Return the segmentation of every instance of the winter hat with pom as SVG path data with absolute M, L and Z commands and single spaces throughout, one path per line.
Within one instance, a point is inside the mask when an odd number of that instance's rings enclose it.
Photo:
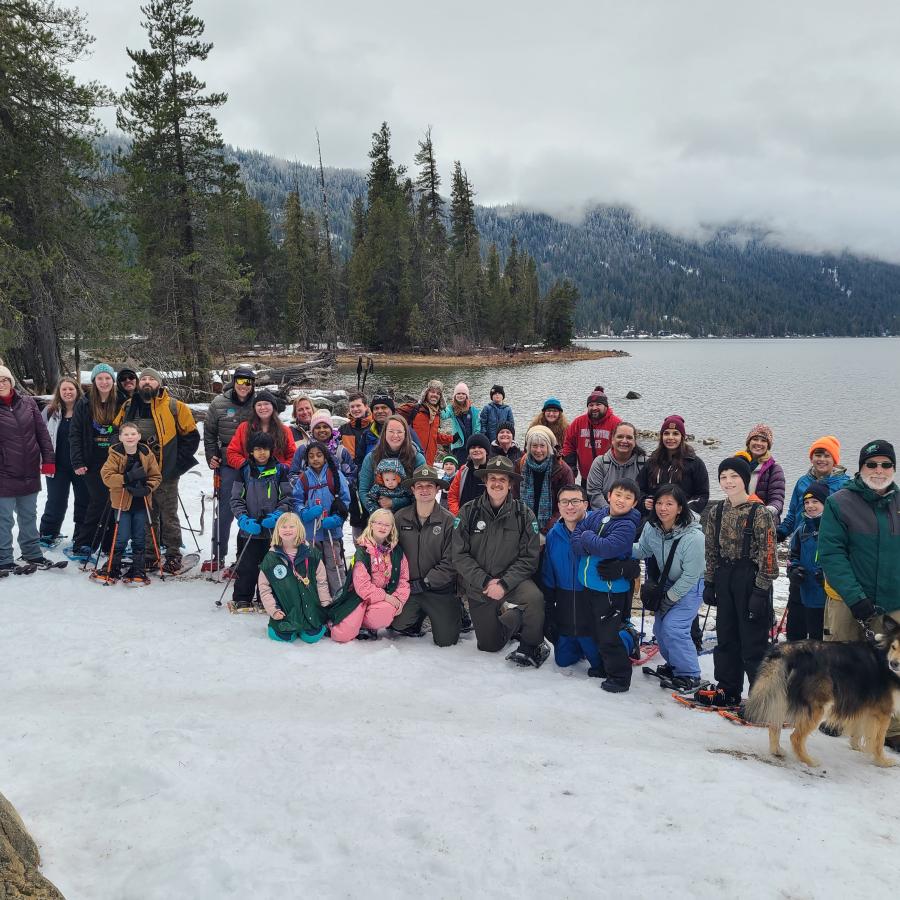
M 598 385 L 593 390 L 590 394 L 587 400 L 587 405 L 594 403 L 600 403 L 608 407 L 609 407 L 609 401 L 607 396 L 603 387 Z
M 406 470 L 402 463 L 397 458 L 385 458 L 380 461 L 376 468 L 376 474 L 383 474 L 392 472 L 398 475 L 402 478 L 406 478 Z

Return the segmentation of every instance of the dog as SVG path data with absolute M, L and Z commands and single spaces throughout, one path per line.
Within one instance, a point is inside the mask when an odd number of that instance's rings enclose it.
M 900 709 L 900 625 L 889 616 L 884 616 L 883 633 L 863 642 L 824 642 L 807 640 L 773 646 L 763 660 L 745 706 L 744 717 L 755 724 L 768 726 L 770 751 L 776 758 L 784 755 L 780 745 L 781 730 L 785 723 L 795 726 L 790 738 L 794 752 L 803 764 L 814 767 L 820 764 L 807 753 L 806 740 L 822 721 L 849 734 L 851 749 L 870 752 L 876 765 L 886 767 L 896 764 L 884 754 L 884 739 L 893 712 Z

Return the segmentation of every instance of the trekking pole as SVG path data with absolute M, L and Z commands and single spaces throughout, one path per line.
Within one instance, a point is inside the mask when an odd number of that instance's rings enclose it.
M 213 474 L 213 503 L 212 536 L 211 547 L 213 559 L 218 563 L 220 557 L 219 534 L 219 511 L 221 484 L 221 475 L 218 467 Z
M 101 534 L 105 532 L 111 509 L 111 503 L 108 496 L 105 505 L 91 542 L 89 555 L 80 568 L 82 572 L 86 572 L 93 556 L 95 545 L 97 545 L 99 550 L 98 540 Z M 94 572 L 99 563 L 99 551 L 94 566 Z M 102 538 L 99 543 L 102 544 Z
M 346 564 L 342 553 L 339 555 L 334 541 L 330 532 L 326 531 L 329 544 L 331 548 L 333 560 L 340 584 L 339 585 L 338 592 L 342 591 L 347 575 Z M 343 561 L 343 565 L 338 564 L 339 559 Z
M 158 568 L 160 580 L 165 580 L 162 561 L 162 555 L 160 551 L 153 523 L 151 510 L 147 496 L 144 496 L 144 504 L 152 540 Z
M 237 557 L 237 559 L 234 567 L 235 577 L 237 577 L 237 572 L 244 554 L 251 542 L 252 538 L 250 535 Z M 219 597 L 215 602 L 216 607 L 221 607 L 224 596 L 229 586 L 229 582 L 227 580 Z
M 109 580 L 112 564 L 115 554 L 115 547 L 122 508 L 124 501 L 125 491 L 124 484 L 122 490 L 123 492 L 119 507 L 117 507 L 114 531 L 109 554 L 107 561 L 106 576 L 100 576 L 101 578 L 105 577 L 107 586 L 109 584 Z M 96 567 L 91 576 L 92 577 L 96 576 Z M 99 561 L 99 551 L 98 553 L 98 563 Z
M 198 555 L 202 555 L 197 536 L 192 526 L 184 503 L 179 492 L 178 495 L 178 500 L 187 523 L 189 532 L 191 533 L 196 545 Z

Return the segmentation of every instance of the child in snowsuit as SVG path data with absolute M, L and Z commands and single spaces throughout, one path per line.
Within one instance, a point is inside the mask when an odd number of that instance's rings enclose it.
M 132 546 L 132 563 L 123 580 L 127 583 L 150 584 L 144 568 L 145 550 L 145 534 L 149 511 L 152 507 L 152 494 L 162 481 L 162 475 L 154 454 L 141 439 L 140 431 L 134 423 L 126 422 L 119 428 L 119 442 L 112 445 L 100 472 L 101 479 L 109 490 L 111 508 L 116 511 L 116 537 L 104 576 L 109 583 L 121 578 L 121 558 L 130 539 Z
M 572 550 L 578 555 L 578 579 L 590 601 L 594 624 L 594 635 L 601 661 L 600 672 L 590 673 L 606 679 L 600 684 L 604 690 L 614 693 L 626 692 L 630 687 L 632 668 L 628 652 L 619 634 L 623 624 L 629 619 L 632 590 L 631 580 L 623 576 L 609 581 L 598 572 L 598 564 L 610 560 L 630 560 L 641 516 L 635 508 L 640 496 L 639 487 L 629 479 L 622 479 L 613 483 L 608 494 L 609 506 L 591 512 L 575 526 L 571 539 Z
M 362 639 L 377 639 L 377 630 L 389 626 L 410 596 L 409 571 L 408 563 L 399 544 L 399 538 L 393 515 L 389 510 L 379 509 L 371 514 L 366 528 L 360 538 L 351 575 L 351 580 L 343 597 L 337 599 L 329 614 L 332 621 L 331 639 L 338 642 L 348 642 L 358 637 Z
M 489 444 L 496 440 L 499 426 L 504 422 L 508 422 L 514 426 L 514 417 L 510 406 L 505 403 L 505 391 L 501 385 L 493 385 L 490 391 L 491 402 L 487 404 L 482 408 L 479 419 L 482 433 L 486 435 Z
M 248 442 L 250 458 L 242 467 L 232 489 L 231 508 L 239 527 L 237 542 L 239 563 L 237 569 L 232 601 L 229 607 L 233 612 L 253 612 L 260 563 L 268 551 L 271 532 L 281 514 L 292 509 L 292 500 L 287 467 L 274 459 L 274 441 L 270 433 L 258 431 L 251 434 Z
M 791 584 L 799 587 L 801 604 L 788 605 L 787 626 L 787 640 L 792 641 L 808 639 L 823 641 L 825 604 L 824 573 L 818 562 L 818 533 L 825 502 L 830 493 L 828 485 L 821 481 L 813 481 L 803 494 L 803 514 L 800 524 L 790 537 L 787 574 Z
M 311 534 L 310 542 L 317 547 L 324 560 L 330 588 L 333 595 L 338 592 L 346 576 L 346 569 L 343 546 L 343 525 L 349 514 L 350 495 L 346 478 L 338 469 L 326 446 L 319 441 L 312 441 L 306 448 L 306 467 L 299 472 L 295 481 L 293 494 L 295 507 L 305 527 Z
M 768 646 L 772 617 L 771 587 L 778 574 L 775 546 L 775 526 L 773 517 L 765 506 L 751 501 L 748 493 L 751 477 L 750 465 L 740 457 L 728 457 L 719 464 L 719 483 L 727 499 L 706 506 L 701 519 L 705 538 L 705 565 L 703 602 L 717 607 L 717 645 L 714 651 L 715 688 L 695 694 L 698 702 L 719 707 L 740 705 L 745 672 L 751 687 Z
M 406 474 L 405 468 L 399 460 L 392 458 L 384 458 L 376 468 L 376 480 L 369 491 L 368 496 L 372 503 L 378 505 L 378 501 L 382 498 L 392 499 L 408 496 L 408 491 L 401 486 Z
M 270 617 L 267 631 L 270 638 L 277 641 L 292 642 L 298 638 L 305 643 L 315 643 L 324 636 L 327 608 L 332 602 L 327 575 L 320 551 L 306 542 L 305 531 L 298 515 L 287 511 L 279 517 L 273 529 L 269 551 L 261 562 L 257 586 L 263 606 Z
M 443 483 L 440 489 L 440 497 L 439 504 L 447 510 L 448 504 L 449 489 L 459 467 L 459 464 L 455 456 L 447 455 L 442 461 Z

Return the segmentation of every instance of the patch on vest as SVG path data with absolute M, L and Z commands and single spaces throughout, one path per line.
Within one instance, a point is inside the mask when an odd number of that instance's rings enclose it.
M 479 520 L 476 524 L 475 528 L 476 532 L 482 532 L 486 527 L 486 522 L 483 520 Z
M 284 579 L 287 575 L 287 568 L 282 564 L 278 564 L 273 568 L 272 572 L 274 577 L 278 579 Z
M 438 525 L 437 525 L 433 527 L 433 534 L 436 535 L 440 535 L 442 532 L 442 526 Z
M 539 526 L 537 521 L 536 520 L 532 522 L 532 526 L 535 534 L 536 532 L 536 535 L 539 531 Z
M 458 516 L 454 518 L 453 524 L 453 528 L 456 529 L 459 525 L 461 520 L 459 516 Z

